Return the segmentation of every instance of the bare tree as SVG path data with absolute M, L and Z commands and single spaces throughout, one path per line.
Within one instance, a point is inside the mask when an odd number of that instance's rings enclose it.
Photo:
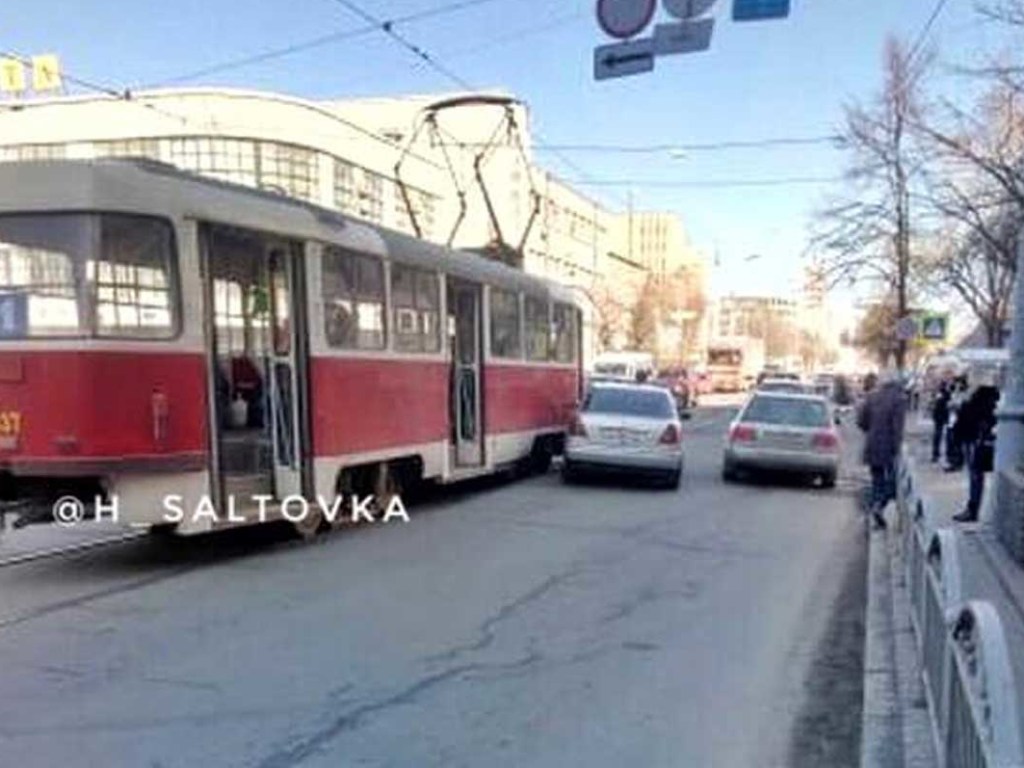
M 919 112 L 918 91 L 924 68 L 912 65 L 905 47 L 893 38 L 886 42 L 884 54 L 884 83 L 880 94 L 868 105 L 856 104 L 847 108 L 844 143 L 850 154 L 850 165 L 846 174 L 850 196 L 835 203 L 821 214 L 820 221 L 823 228 L 815 238 L 816 246 L 821 249 L 826 273 L 832 281 L 867 279 L 875 283 L 879 293 L 893 296 L 896 318 L 908 314 L 912 262 L 911 243 L 912 230 L 911 189 L 913 178 L 924 161 L 910 129 Z M 905 362 L 906 344 L 899 343 L 895 351 L 897 365 L 902 368 Z
M 988 345 L 995 347 L 1002 343 L 1004 329 L 1008 319 L 1017 267 L 1017 253 L 1020 231 L 1024 221 L 1022 210 L 1006 198 L 1001 189 L 990 180 L 975 173 L 975 183 L 968 185 L 950 176 L 945 176 L 932 183 L 929 201 L 942 222 L 936 246 L 926 267 L 926 274 L 933 284 L 950 289 L 964 302 L 984 328 Z

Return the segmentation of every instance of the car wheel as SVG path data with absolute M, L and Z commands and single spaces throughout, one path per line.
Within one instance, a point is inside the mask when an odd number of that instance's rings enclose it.
M 573 484 L 578 480 L 578 475 L 575 469 L 570 465 L 568 461 L 564 461 L 561 471 L 561 477 L 564 484 Z
M 666 478 L 665 484 L 667 489 L 675 490 L 680 487 L 682 478 L 682 469 L 680 468 L 669 473 Z
M 827 489 L 835 488 L 837 480 L 836 473 L 834 472 L 826 472 L 821 477 L 822 488 Z
M 735 483 L 738 479 L 738 474 L 734 466 L 728 464 L 724 464 L 722 470 L 722 480 L 727 483 Z

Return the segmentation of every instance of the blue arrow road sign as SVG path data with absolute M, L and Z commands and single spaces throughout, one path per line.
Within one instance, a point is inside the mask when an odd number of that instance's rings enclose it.
M 752 21 L 785 18 L 790 14 L 790 0 L 734 0 L 732 16 L 734 21 Z

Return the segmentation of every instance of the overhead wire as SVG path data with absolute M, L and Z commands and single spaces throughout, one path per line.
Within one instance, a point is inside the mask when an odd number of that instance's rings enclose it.
M 922 50 L 930 34 L 935 23 L 941 14 L 949 0 L 938 0 L 926 22 L 920 31 L 911 49 L 907 59 L 908 67 L 914 62 L 914 60 Z
M 121 90 L 79 77 L 62 69 L 61 77 L 68 82 L 90 91 L 111 97 L 117 100 L 135 104 L 141 107 L 186 124 L 190 121 L 183 115 L 166 110 L 143 99 L 136 98 L 132 91 L 126 88 Z M 0 57 L 11 59 L 19 62 L 24 66 L 31 66 L 31 59 L 21 54 L 7 50 L 0 50 Z M 4 106 L 7 111 L 23 109 L 28 105 L 21 103 L 11 103 Z
M 756 179 L 708 180 L 669 180 L 647 179 L 606 179 L 588 180 L 584 178 L 566 180 L 570 183 L 582 186 L 646 188 L 724 188 L 771 187 L 793 185 L 834 183 L 843 180 L 843 176 L 806 176 L 804 177 L 787 177 Z
M 469 91 L 475 91 L 479 90 L 474 85 L 445 65 L 437 58 L 420 45 L 416 44 L 396 31 L 393 24 L 388 23 L 368 12 L 352 0 L 332 0 L 370 24 L 376 24 L 380 31 L 425 63 L 429 67 L 446 79 L 459 87 Z M 561 160 L 563 164 L 574 172 L 585 177 L 591 176 L 576 163 L 559 150 L 552 150 L 553 154 Z
M 283 46 L 269 49 L 244 56 L 228 59 L 146 85 L 146 89 L 178 84 L 215 74 L 226 72 L 312 50 L 347 40 L 365 36 L 379 30 L 383 22 L 392 28 L 411 24 L 429 19 L 496 2 L 500 0 L 457 0 L 441 5 L 435 6 L 392 18 L 367 24 L 361 27 L 342 30 L 310 38 Z

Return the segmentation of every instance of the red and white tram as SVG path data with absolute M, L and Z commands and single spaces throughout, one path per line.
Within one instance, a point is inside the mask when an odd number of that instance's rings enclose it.
M 124 161 L 0 163 L 0 492 L 5 500 L 33 500 L 40 509 L 61 496 L 116 498 L 121 520 L 140 525 L 166 524 L 166 496 L 179 496 L 186 510 L 211 500 L 218 519 L 188 517 L 176 528 L 191 534 L 258 519 L 250 500 L 258 496 L 334 499 L 339 493 L 375 493 L 423 478 L 448 482 L 497 471 L 520 462 L 544 465 L 560 447 L 580 385 L 580 313 L 569 290 L 482 257 L 442 248 L 285 197 L 201 178 L 157 163 Z

